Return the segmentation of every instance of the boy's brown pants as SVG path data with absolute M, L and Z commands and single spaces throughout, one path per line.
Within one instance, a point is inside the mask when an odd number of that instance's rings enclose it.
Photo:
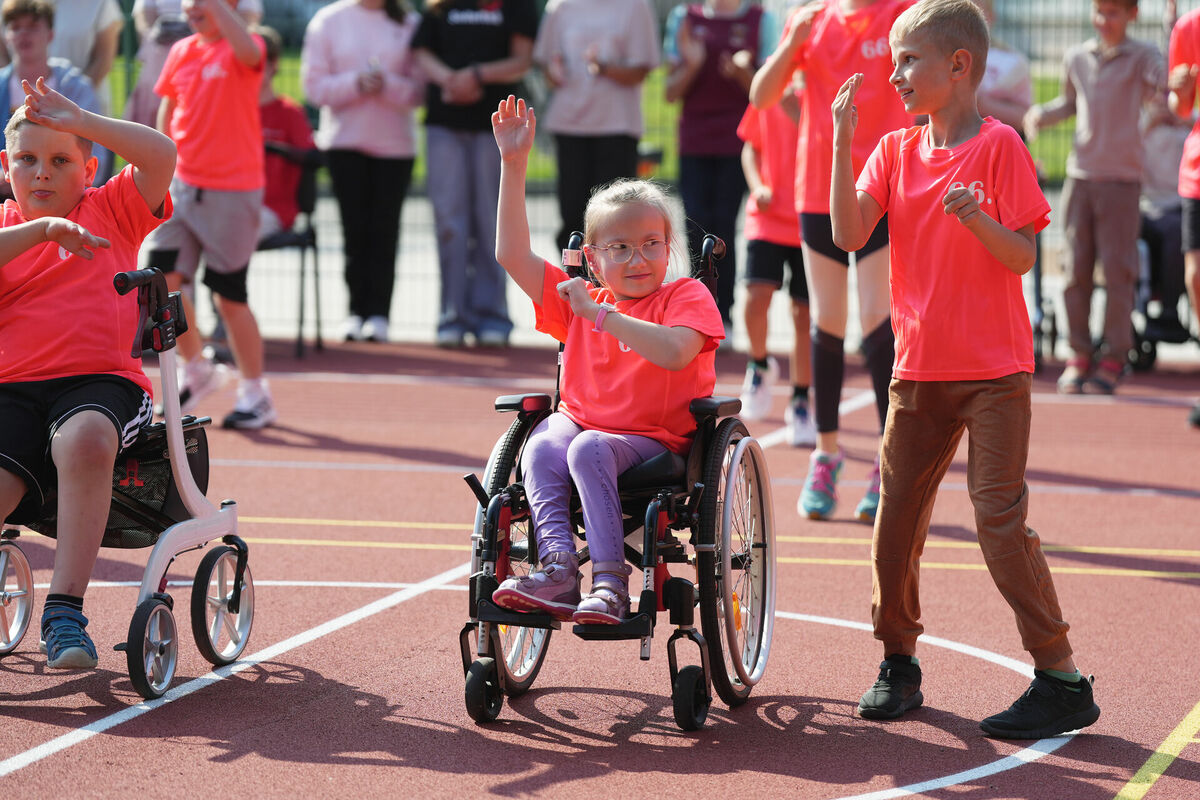
M 920 634 L 919 562 L 927 535 L 937 489 L 954 456 L 964 428 L 969 434 L 967 481 L 975 512 L 978 538 L 988 570 L 1000 592 L 1015 612 L 1018 631 L 1037 668 L 1046 668 L 1069 656 L 1072 652 L 1051 576 L 1036 533 L 1026 526 L 1028 490 L 1024 477 L 1029 441 L 1031 406 L 1031 374 L 1018 373 L 994 380 L 929 382 L 893 380 L 881 454 L 881 496 L 874 530 L 872 613 L 875 637 L 884 643 L 886 654 L 913 654 Z

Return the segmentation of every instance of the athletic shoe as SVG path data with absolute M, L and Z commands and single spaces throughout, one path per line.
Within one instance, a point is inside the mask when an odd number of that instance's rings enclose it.
M 836 484 L 844 462 L 843 454 L 839 451 L 835 456 L 819 450 L 814 450 L 810 459 L 810 469 L 799 499 L 798 508 L 801 515 L 813 520 L 829 520 L 836 506 L 837 500 Z
M 387 317 L 376 315 L 368 318 L 363 324 L 361 332 L 361 337 L 363 341 L 378 342 L 387 342 L 389 338 L 389 321 Z
M 1085 390 L 1091 393 L 1107 395 L 1113 394 L 1124 373 L 1125 365 L 1116 359 L 1106 358 L 1099 363 L 1094 371 L 1085 383 Z
M 488 348 L 503 348 L 509 346 L 509 336 L 505 332 L 489 329 L 478 332 L 475 337 L 478 346 Z
M 1082 393 L 1091 369 L 1090 359 L 1083 357 L 1073 357 L 1068 360 L 1066 367 L 1057 382 L 1057 389 L 1059 393 L 1073 395 Z
M 363 318 L 357 315 L 351 315 L 346 320 L 343 327 L 343 336 L 345 341 L 357 341 L 362 339 L 362 330 L 364 322 Z
M 225 417 L 221 427 L 229 429 L 256 430 L 272 425 L 277 420 L 277 412 L 269 395 L 265 393 L 255 401 L 247 407 L 242 409 L 237 408 Z
M 1041 670 L 1035 670 L 1031 686 L 1006 711 L 987 718 L 980 723 L 981 729 L 990 736 L 1015 739 L 1038 739 L 1050 737 L 1089 726 L 1099 718 L 1100 710 L 1093 700 L 1092 676 L 1083 677 L 1074 683 L 1058 679 Z
M 863 694 L 858 706 L 858 715 L 866 719 L 893 719 L 923 704 L 923 698 L 920 687 L 922 677 L 919 665 L 913 662 L 910 656 L 894 654 L 886 657 L 880 665 L 880 672 L 876 682 Z
M 440 348 L 451 349 L 456 349 L 464 347 L 464 334 L 460 331 L 456 329 L 442 329 L 437 332 L 436 339 L 436 346 Z
M 577 560 L 574 554 L 565 552 L 552 553 L 543 563 L 542 568 L 524 576 L 507 578 L 492 594 L 492 601 L 498 606 L 515 611 L 548 613 L 560 620 L 570 620 L 578 607 L 580 600 L 580 577 Z
M 786 410 L 784 417 L 788 432 L 789 443 L 794 447 L 813 446 L 816 442 L 816 430 L 806 402 L 793 400 Z
M 1200 400 L 1193 407 L 1189 415 L 1189 424 L 1194 427 L 1200 428 Z
M 81 612 L 71 608 L 58 606 L 48 609 L 44 612 L 41 622 L 41 647 L 47 654 L 47 667 L 57 669 L 87 669 L 96 668 L 98 661 L 95 647 L 85 629 L 89 621 Z
M 758 420 L 767 416 L 770 411 L 772 389 L 778 378 L 779 372 L 778 364 L 774 358 L 768 356 L 766 369 L 760 368 L 751 362 L 747 366 L 741 396 L 742 409 L 741 416 L 747 420 Z
M 222 387 L 230 377 L 230 370 L 226 365 L 213 362 L 205 357 L 188 362 L 183 368 L 179 395 L 181 411 L 185 415 L 194 412 L 203 398 Z
M 630 601 L 627 587 L 612 584 L 602 583 L 593 586 L 592 590 L 583 598 L 573 616 L 573 622 L 577 624 L 619 624 L 629 615 Z
M 879 457 L 877 455 L 870 478 L 867 492 L 857 506 L 855 512 L 855 517 L 860 521 L 873 523 L 876 515 L 879 503 L 881 482 Z

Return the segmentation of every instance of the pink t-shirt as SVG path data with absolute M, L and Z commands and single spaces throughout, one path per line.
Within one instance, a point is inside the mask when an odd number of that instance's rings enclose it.
M 644 298 L 616 302 L 610 290 L 590 285 L 589 292 L 598 303 L 614 303 L 618 313 L 663 325 L 689 327 L 709 337 L 700 354 L 682 370 L 669 370 L 651 363 L 607 332 L 596 332 L 592 321 L 576 316 L 555 289 L 568 276 L 547 261 L 541 302 L 535 305 L 537 329 L 565 343 L 559 410 L 583 428 L 653 438 L 679 454 L 687 454 L 696 425 L 688 409 L 691 400 L 712 395 L 715 384 L 715 351 L 725 332 L 719 311 L 708 288 L 692 277 L 666 282 L 655 292 Z
M 155 87 L 156 94 L 176 102 L 167 132 L 179 148 L 175 176 L 192 186 L 220 191 L 251 191 L 264 186 L 263 145 L 258 100 L 265 59 L 265 44 L 257 33 L 253 37 L 263 56 L 256 68 L 248 67 L 237 59 L 229 42 L 223 38 L 208 42 L 196 33 L 173 44 Z
M 162 218 L 156 217 L 135 185 L 130 165 L 99 188 L 89 188 L 67 218 L 111 242 L 111 248 L 97 248 L 91 261 L 69 253 L 52 241 L 32 248 L 0 267 L 0 383 L 36 381 L 79 375 L 112 374 L 127 378 L 152 394 L 152 385 L 143 372 L 140 358 L 130 356 L 139 316 L 135 293 L 119 296 L 111 283 L 116 272 L 137 268 L 139 247 L 147 234 L 172 214 L 170 195 L 165 198 Z M 14 200 L 7 200 L 0 209 L 0 226 L 7 227 L 27 222 Z
M 1200 65 L 1200 8 L 1187 13 L 1178 20 L 1171 33 L 1168 54 L 1168 72 L 1180 64 Z M 1200 200 L 1200 119 L 1198 119 L 1186 141 L 1179 171 L 1179 196 Z
M 839 0 L 826 0 L 826 6 L 815 17 L 809 38 L 797 49 L 794 67 L 804 72 L 805 88 L 801 96 L 801 115 L 798 145 L 795 198 L 797 212 L 828 214 L 832 164 L 832 104 L 840 87 L 855 73 L 863 73 L 864 79 L 856 97 L 859 119 L 852 149 L 852 159 L 856 176 L 875 145 L 884 134 L 913 123 L 889 81 L 892 70 L 889 33 L 893 23 L 916 0 L 879 0 L 871 5 L 854 11 L 842 12 Z M 782 36 L 786 39 L 798 13 L 799 8 L 789 19 Z
M 760 209 L 751 197 L 747 199 L 745 216 L 744 235 L 747 240 L 765 241 L 797 248 L 802 244 L 794 197 L 795 166 L 797 155 L 798 127 L 778 103 L 767 109 L 760 110 L 751 105 L 746 110 L 737 131 L 739 137 L 758 152 L 760 173 L 764 184 L 772 189 L 772 198 L 766 209 Z
M 988 380 L 1020 372 L 1033 372 L 1034 365 L 1031 327 L 1022 289 L 1022 278 L 1002 265 L 955 216 L 944 214 L 942 199 L 952 186 L 966 186 L 978 198 L 982 211 L 1013 231 L 1031 224 L 1039 231 L 1048 223 L 1050 207 L 1040 189 L 1031 156 L 1014 129 L 988 116 L 978 135 L 954 149 L 931 148 L 923 125 L 885 135 L 871 155 L 856 185 L 859 191 L 868 193 L 887 213 L 890 241 L 890 279 L 892 324 L 896 339 L 895 378 L 920 381 Z

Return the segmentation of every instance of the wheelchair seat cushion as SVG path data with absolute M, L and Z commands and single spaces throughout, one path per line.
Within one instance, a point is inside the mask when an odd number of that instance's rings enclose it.
M 618 485 L 621 492 L 637 493 L 666 488 L 678 488 L 683 486 L 686 476 L 687 463 L 685 458 L 674 452 L 668 451 L 651 458 L 623 472 L 618 479 Z

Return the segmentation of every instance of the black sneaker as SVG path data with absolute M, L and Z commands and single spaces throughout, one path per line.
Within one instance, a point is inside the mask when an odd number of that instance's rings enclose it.
M 877 681 L 861 698 L 858 707 L 858 715 L 866 719 L 895 719 L 907 711 L 922 705 L 923 696 L 920 690 L 921 678 L 921 670 L 918 664 L 913 663 L 910 656 L 895 654 L 886 657 L 880 666 L 880 671 Z
M 1200 428 L 1200 402 L 1197 402 L 1192 409 L 1189 415 L 1189 423 L 1194 427 Z
M 1008 710 L 985 719 L 980 724 L 981 729 L 990 736 L 1015 739 L 1040 739 L 1054 736 L 1091 725 L 1100 717 L 1100 710 L 1093 700 L 1092 682 L 1094 678 L 1089 676 L 1074 683 L 1061 680 L 1039 670 L 1035 670 L 1033 681 L 1025 693 L 1012 704 Z

